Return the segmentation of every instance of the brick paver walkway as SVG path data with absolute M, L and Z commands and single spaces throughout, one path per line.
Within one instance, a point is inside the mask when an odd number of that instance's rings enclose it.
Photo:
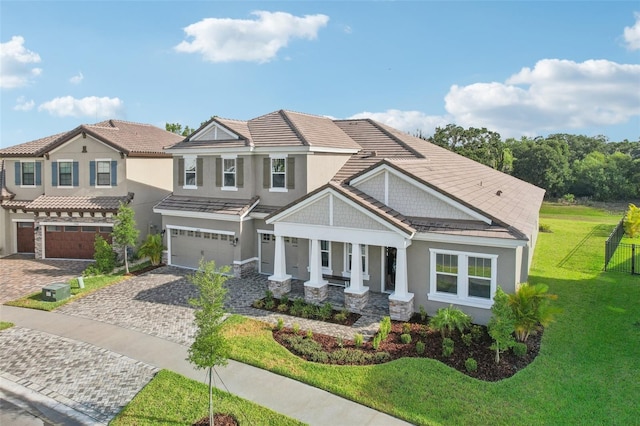
M 35 260 L 32 255 L 14 255 L 0 259 L 0 304 L 40 291 L 43 286 L 57 282 L 65 282 L 72 278 L 79 276 L 89 263 L 85 261 L 69 260 Z
M 18 327 L 14 327 L 0 332 L 0 345 L 2 352 L 0 359 L 0 377 L 19 384 L 36 391 L 87 415 L 100 423 L 106 424 L 152 379 L 158 369 L 127 357 L 88 344 L 41 332 Z

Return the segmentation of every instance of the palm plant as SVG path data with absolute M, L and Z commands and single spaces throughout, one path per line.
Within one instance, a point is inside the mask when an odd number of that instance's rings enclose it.
M 548 293 L 548 286 L 543 284 L 530 285 L 524 282 L 514 294 L 508 294 L 509 304 L 513 312 L 515 320 L 515 332 L 517 340 L 521 342 L 525 342 L 531 334 L 535 333 L 539 325 L 546 326 L 554 320 L 554 315 L 562 311 L 559 308 L 550 306 L 550 300 L 557 300 L 557 295 Z
M 161 234 L 148 234 L 145 241 L 144 241 L 139 250 L 138 253 L 141 257 L 149 257 L 151 264 L 155 266 L 159 265 L 161 261 L 162 257 L 162 253 L 165 247 L 164 247 Z
M 435 331 L 440 331 L 443 338 L 450 336 L 453 330 L 456 329 L 461 333 L 471 325 L 471 317 L 459 309 L 450 305 L 449 307 L 438 309 L 437 314 L 430 319 L 429 324 Z

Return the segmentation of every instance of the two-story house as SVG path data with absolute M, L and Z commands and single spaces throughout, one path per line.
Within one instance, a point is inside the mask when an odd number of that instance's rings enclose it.
M 356 312 L 364 307 L 370 291 L 388 293 L 391 318 L 405 320 L 422 305 L 433 315 L 438 308 L 454 304 L 472 315 L 479 324 L 488 321 L 497 285 L 510 292 L 527 279 L 538 230 L 538 216 L 544 190 L 373 120 L 338 120 L 281 110 L 246 121 L 213 118 L 168 151 L 174 156 L 174 192 L 153 209 L 162 215 L 163 228 L 167 231 L 167 263 L 190 268 L 198 267 L 200 259 L 215 260 L 218 265 L 232 265 L 237 277 L 251 271 L 269 275 L 269 287 L 277 296 L 290 291 L 291 278 L 304 280 L 305 299 L 321 303 L 327 296 L 328 285 L 344 285 L 345 306 Z
M 0 173 L 2 188 L 0 223 L 0 255 L 4 256 L 15 253 L 34 253 L 37 259 L 57 258 L 89 259 L 93 257 L 93 246 L 96 232 L 109 239 L 115 216 L 121 203 L 128 203 L 133 208 L 138 227 L 143 238 L 148 232 L 160 232 L 161 217 L 152 211 L 153 205 L 170 193 L 172 186 L 172 158 L 162 150 L 184 138 L 151 125 L 115 120 L 109 120 L 90 125 L 82 125 L 70 131 L 17 145 L 0 150 Z

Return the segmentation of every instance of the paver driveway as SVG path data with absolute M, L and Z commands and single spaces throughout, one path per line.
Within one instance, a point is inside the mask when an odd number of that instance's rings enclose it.
M 79 276 L 89 263 L 87 261 L 69 260 L 35 260 L 32 255 L 14 255 L 0 259 L 0 304 L 40 291 L 43 286 L 56 282 L 65 282 L 72 278 Z

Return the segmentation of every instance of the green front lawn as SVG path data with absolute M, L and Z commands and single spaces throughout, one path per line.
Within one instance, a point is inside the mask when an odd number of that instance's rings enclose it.
M 545 332 L 539 356 L 529 367 L 510 378 L 497 383 L 487 383 L 472 379 L 431 359 L 404 359 L 381 365 L 362 367 L 321 365 L 302 361 L 273 341 L 268 327 L 256 321 L 236 316 L 229 320 L 227 332 L 234 346 L 232 358 L 297 379 L 417 424 L 626 424 L 637 422 L 637 400 L 640 395 L 640 344 L 640 277 L 627 274 L 602 273 L 604 242 L 619 218 L 615 215 L 598 214 L 587 215 L 586 220 L 576 220 L 584 210 L 581 206 L 577 211 L 555 215 L 548 214 L 544 221 L 551 226 L 552 233 L 541 233 L 529 282 L 549 284 L 551 293 L 559 294 L 557 305 L 565 310 Z
M 189 425 L 206 416 L 208 412 L 208 386 L 166 370 L 162 370 L 154 378 L 118 415 L 109 425 L 115 426 L 136 425 Z M 214 412 L 230 414 L 236 418 L 241 425 L 287 426 L 304 425 L 302 423 L 277 413 L 246 400 L 218 390 L 214 388 Z
M 0 321 L 0 331 L 6 329 L 7 329 L 14 326 L 14 324 L 10 322 Z

